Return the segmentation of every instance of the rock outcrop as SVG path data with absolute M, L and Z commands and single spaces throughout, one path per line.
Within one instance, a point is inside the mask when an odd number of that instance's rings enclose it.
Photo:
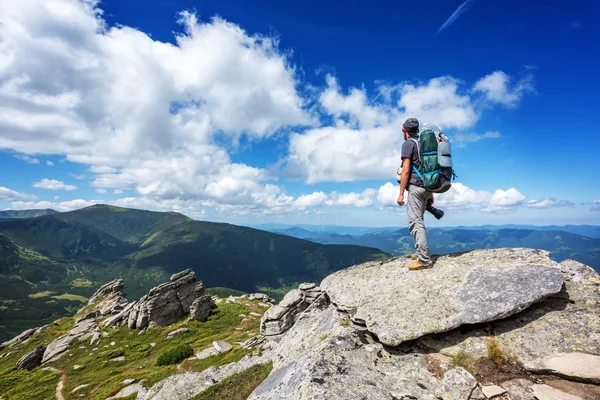
M 116 279 L 104 285 L 96 291 L 88 301 L 88 306 L 95 305 L 94 310 L 98 310 L 101 315 L 112 314 L 120 311 L 127 302 L 124 290 L 124 281 L 121 279 Z
M 212 299 L 205 295 L 205 289 L 203 283 L 197 280 L 194 270 L 189 269 L 170 276 L 170 281 L 162 284 L 152 289 L 138 301 L 126 304 L 119 313 L 104 320 L 101 325 L 108 327 L 121 326 L 127 324 L 130 329 L 144 329 L 167 325 L 177 321 L 192 313 L 192 318 L 205 321 L 213 304 Z
M 313 283 L 303 283 L 298 288 L 287 293 L 280 303 L 268 309 L 262 317 L 260 329 L 263 336 L 273 336 L 280 335 L 289 329 L 294 323 L 297 316 L 302 312 L 320 296 L 323 291 Z M 255 294 L 253 296 L 258 299 Z
M 17 363 L 17 369 L 31 370 L 41 365 L 42 360 L 44 353 L 46 349 L 44 346 L 38 346 L 33 350 L 22 357 Z
M 95 319 L 85 319 L 75 324 L 73 328 L 69 332 L 53 341 L 48 345 L 43 355 L 42 364 L 59 359 L 68 349 L 72 342 L 76 340 L 91 336 L 95 322 Z
M 270 375 L 248 398 L 253 400 L 325 398 L 335 400 L 354 398 L 383 399 L 446 399 L 483 400 L 490 397 L 506 400 L 534 400 L 537 394 L 558 393 L 557 389 L 525 379 L 502 382 L 501 376 L 480 382 L 467 370 L 451 365 L 450 358 L 462 351 L 475 359 L 488 356 L 486 343 L 490 334 L 496 338 L 501 348 L 522 371 L 521 377 L 532 373 L 597 384 L 599 349 L 600 276 L 590 268 L 569 260 L 559 264 L 551 260 L 547 252 L 530 249 L 500 249 L 478 251 L 439 257 L 433 269 L 409 272 L 406 267 L 408 258 L 397 258 L 387 262 L 371 262 L 333 273 L 321 283 L 323 295 L 299 312 L 291 311 L 292 325 L 282 317 L 286 314 L 280 304 L 268 310 L 262 322 L 281 321 L 275 326 L 288 328 L 275 336 L 265 335 L 267 339 L 275 339 L 272 354 L 274 368 Z M 300 288 L 289 293 L 282 302 L 289 312 L 299 303 Z
M 535 253 L 517 248 L 498 262 L 499 251 L 493 250 L 483 253 L 467 253 L 460 257 L 446 256 L 437 260 L 435 268 L 416 272 L 406 270 L 406 259 L 396 259 L 386 262 L 372 262 L 339 271 L 327 277 L 321 285 L 332 301 L 339 308 L 348 312 L 353 321 L 364 325 L 386 345 L 396 346 L 406 341 L 416 339 L 426 334 L 448 331 L 465 324 L 473 324 L 496 320 L 518 313 L 532 304 L 560 291 L 563 284 L 563 274 L 543 252 Z

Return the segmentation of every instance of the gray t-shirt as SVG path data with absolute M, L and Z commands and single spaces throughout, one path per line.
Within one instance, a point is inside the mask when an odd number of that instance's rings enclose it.
M 416 166 L 418 169 L 420 166 L 420 161 L 418 145 L 414 140 L 408 139 L 403 143 L 402 147 L 401 156 L 402 160 L 409 157 L 411 164 L 409 175 L 409 182 L 407 186 L 407 190 L 409 185 L 413 185 L 421 187 L 424 187 L 423 181 L 418 176 L 413 170 L 412 165 Z

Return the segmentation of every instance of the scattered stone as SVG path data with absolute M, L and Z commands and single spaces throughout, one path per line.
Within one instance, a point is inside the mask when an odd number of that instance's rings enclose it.
M 152 342 L 154 343 L 150 343 L 148 344 L 152 347 L 155 347 L 156 345 L 156 343 Z
M 249 313 L 251 316 L 258 317 L 262 317 L 262 315 L 256 312 L 251 312 Z
M 231 351 L 233 348 L 234 347 L 230 344 L 226 342 L 222 341 L 215 341 L 213 342 L 213 346 L 219 353 L 223 353 Z
M 169 333 L 166 337 L 167 340 L 181 335 L 190 333 L 190 329 L 186 328 L 181 328 Z
M 441 256 L 437 260 L 434 268 L 421 271 L 408 271 L 406 265 L 410 261 L 402 257 L 386 262 L 370 262 L 339 271 L 325 278 L 321 286 L 335 305 L 342 310 L 349 311 L 354 322 L 364 325 L 386 345 L 397 346 L 403 342 L 421 337 L 426 334 L 448 331 L 464 324 L 475 324 L 504 318 L 517 313 L 550 295 L 560 292 L 563 284 L 563 275 L 546 252 L 528 249 L 496 249 L 492 250 L 478 250 L 460 255 Z
M 115 362 L 124 361 L 125 359 L 125 357 L 123 356 L 118 356 L 120 357 L 116 357 L 109 360 L 111 362 Z
M 91 347 L 92 346 L 98 343 L 100 343 L 99 342 L 101 335 L 99 332 L 94 332 L 92 335 L 90 342 Z
M 537 369 L 541 372 L 562 376 L 568 379 L 574 377 L 587 382 L 600 384 L 600 356 L 583 353 L 570 353 L 562 355 L 543 359 L 538 362 L 539 369 L 534 366 L 530 366 L 529 369 Z
M 126 379 L 122 381 L 123 384 L 128 385 L 132 384 L 132 383 L 136 382 L 136 379 L 132 378 L 128 379 Z
M 533 384 L 531 388 L 535 397 L 539 400 L 583 400 L 581 397 L 569 394 L 544 384 Z
M 435 392 L 436 396 L 445 400 L 452 400 L 469 399 L 473 391 L 477 386 L 477 380 L 467 371 L 463 368 L 459 367 L 454 367 L 444 374 L 441 384 Z
M 84 368 L 84 365 L 75 364 L 73 367 L 74 370 L 79 370 Z
M 500 396 L 506 393 L 507 391 L 503 388 L 499 386 L 495 385 L 490 385 L 488 386 L 482 386 L 481 389 L 483 393 L 487 399 L 492 399 L 496 397 Z
M 107 400 L 114 400 L 122 398 L 128 397 L 136 393 L 137 393 L 137 399 L 145 399 L 148 391 L 148 389 L 139 383 L 137 384 L 130 385 L 124 388 L 116 394 L 106 399 Z
M 269 296 L 265 294 L 261 293 L 254 293 L 256 294 L 252 294 L 249 296 L 249 300 L 254 301 L 252 300 L 267 301 L 269 300 Z
M 0 350 L 4 349 L 6 347 L 12 347 L 18 344 L 23 343 L 29 339 L 36 331 L 36 330 L 37 329 L 33 328 L 24 331 L 20 334 L 14 338 L 1 344 L 0 345 Z
M 242 343 L 240 343 L 241 348 L 249 349 L 265 342 L 265 338 L 264 337 L 259 335 L 251 338 L 246 341 Z
M 80 385 L 75 388 L 71 391 L 71 393 L 75 393 L 89 386 L 89 384 L 84 384 Z
M 105 338 L 110 336 L 108 332 L 104 331 L 102 333 L 101 331 L 101 336 Z
M 312 289 L 316 287 L 317 285 L 314 283 L 303 283 L 299 285 L 299 289 L 304 291 Z
M 116 343 L 114 341 L 110 343 L 111 346 L 115 346 Z
M 29 371 L 41 365 L 44 353 L 46 349 L 44 346 L 38 346 L 32 351 L 26 354 L 18 360 L 17 364 L 17 369 L 22 370 L 27 370 Z
M 211 297 L 207 295 L 204 295 L 194 300 L 190 307 L 190 318 L 197 321 L 204 322 L 207 320 L 211 310 L 215 305 Z
M 246 318 L 248 317 L 244 314 L 239 314 L 238 316 L 241 318 Z
M 138 336 L 144 335 L 146 331 L 146 329 L 142 329 L 138 334 Z
M 205 359 L 211 356 L 215 355 L 219 353 L 215 347 L 210 347 L 206 349 L 205 349 L 200 352 L 196 354 L 196 358 L 200 360 Z
M 229 296 L 226 300 L 226 303 L 229 304 L 238 304 L 238 302 L 233 296 Z
M 273 306 L 270 304 L 265 303 L 261 301 L 262 302 L 258 302 L 258 306 L 266 308 Z

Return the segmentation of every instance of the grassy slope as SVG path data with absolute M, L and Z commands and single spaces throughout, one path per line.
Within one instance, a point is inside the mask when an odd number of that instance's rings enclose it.
M 161 213 L 99 205 L 76 211 L 25 219 L 0 219 L 0 340 L 10 338 L 27 328 L 41 325 L 65 315 L 70 315 L 81 306 L 81 296 L 88 297 L 101 285 L 115 278 L 124 278 L 129 299 L 139 298 L 152 287 L 167 280 L 170 274 L 192 267 L 207 287 L 224 287 L 251 292 L 260 288 L 277 289 L 307 281 L 318 281 L 331 272 L 363 261 L 388 257 L 379 250 L 359 247 L 325 246 L 306 241 L 233 225 L 194 221 L 178 213 Z M 48 291 L 53 292 L 53 296 L 29 296 Z
M 238 315 L 242 313 L 247 315 L 253 311 L 261 314 L 266 310 L 254 303 L 244 299 L 243 304 L 229 304 L 222 302 L 213 311 L 205 323 L 194 321 L 187 324 L 183 321 L 168 327 L 149 329 L 142 335 L 125 327 L 118 329 L 104 329 L 110 337 L 103 337 L 98 345 L 90 346 L 89 341 L 81 342 L 74 342 L 66 355 L 48 365 L 66 373 L 66 378 L 63 393 L 66 399 L 76 399 L 82 393 L 91 399 L 104 399 L 122 389 L 124 379 L 133 378 L 139 381 L 145 379 L 144 385 L 149 386 L 173 374 L 189 371 L 202 371 L 213 365 L 219 366 L 239 360 L 250 351 L 235 346 L 231 352 L 214 356 L 204 360 L 186 360 L 178 365 L 156 367 L 156 360 L 160 354 L 181 344 L 189 344 L 196 353 L 210 346 L 214 340 L 224 340 L 232 344 L 245 341 L 253 335 L 259 333 L 259 317 L 244 322 Z M 51 326 L 49 330 L 35 336 L 26 343 L 12 349 L 5 349 L 0 354 L 13 353 L 0 359 L 0 396 L 7 400 L 16 400 L 36 398 L 53 398 L 52 396 L 40 397 L 40 393 L 53 395 L 59 375 L 53 372 L 38 369 L 28 372 L 13 370 L 16 362 L 22 355 L 39 345 L 45 345 L 71 328 L 75 318 L 65 318 Z M 188 327 L 192 333 L 169 340 L 165 340 L 166 334 L 182 327 Z M 126 361 L 113 362 L 108 359 L 123 354 Z M 72 390 L 83 384 L 90 385 L 73 394 Z M 73 368 L 76 364 L 84 367 L 77 370 Z

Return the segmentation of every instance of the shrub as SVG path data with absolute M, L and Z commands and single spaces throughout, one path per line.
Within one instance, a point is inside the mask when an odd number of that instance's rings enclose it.
M 117 348 L 113 349 L 109 349 L 99 354 L 105 358 L 110 359 L 122 356 L 124 355 L 124 352 L 123 348 Z
M 495 336 L 489 336 L 486 343 L 488 354 L 489 359 L 498 367 L 499 367 L 505 364 L 508 358 L 502 349 L 501 349 Z
M 157 358 L 156 365 L 159 366 L 170 365 L 177 364 L 187 358 L 193 355 L 193 351 L 191 347 L 187 344 L 183 344 L 171 349 L 166 351 Z
M 460 350 L 456 355 L 452 357 L 451 364 L 457 366 L 461 367 L 465 369 L 470 372 L 474 371 L 473 370 L 474 364 L 474 357 L 470 354 L 463 350 Z

